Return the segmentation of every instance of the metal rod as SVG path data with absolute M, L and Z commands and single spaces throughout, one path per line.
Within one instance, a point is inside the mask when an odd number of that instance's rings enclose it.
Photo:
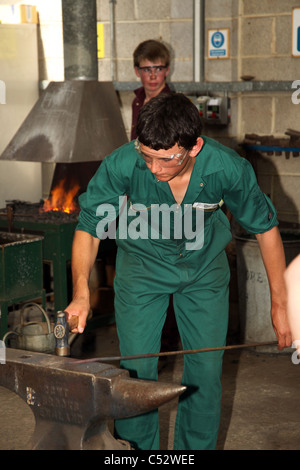
M 205 74 L 204 71 L 204 35 L 205 23 L 204 4 L 204 0 L 194 0 L 194 36 L 194 49 L 193 53 L 194 57 L 194 82 L 203 82 Z
M 102 357 L 79 360 L 76 361 L 76 365 L 78 364 L 98 362 L 139 359 L 159 357 L 179 355 L 199 353 L 216 351 L 225 350 L 229 350 L 247 348 L 266 346 L 271 346 L 278 345 L 278 341 L 273 341 L 271 342 L 266 342 L 243 344 L 226 346 L 206 348 L 187 350 L 171 351 L 167 352 L 153 353 L 136 355 L 120 356 Z
M 191 94 L 202 95 L 211 92 L 213 93 L 222 92 L 226 90 L 231 93 L 242 92 L 272 92 L 285 91 L 290 92 L 292 89 L 292 85 L 293 81 L 241 81 L 219 82 L 211 82 L 207 81 L 199 82 L 194 81 L 188 82 L 171 81 L 170 85 L 173 90 L 179 92 L 183 92 L 187 94 Z M 116 81 L 113 83 L 116 91 L 128 91 L 136 89 L 136 82 L 132 81 Z
M 116 75 L 115 71 L 116 71 L 115 45 L 115 6 L 116 0 L 110 0 L 110 35 L 111 55 L 110 65 L 111 71 L 111 81 L 115 81 L 116 79 Z

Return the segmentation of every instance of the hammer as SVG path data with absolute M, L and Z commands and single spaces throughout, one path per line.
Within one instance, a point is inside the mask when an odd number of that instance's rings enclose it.
M 66 312 L 62 311 L 57 312 L 57 317 L 56 322 L 54 328 L 54 333 L 56 344 L 55 350 L 55 354 L 59 356 L 70 356 L 69 335 L 69 331 L 76 327 L 78 323 L 78 317 L 72 316 L 68 322 L 67 319 Z

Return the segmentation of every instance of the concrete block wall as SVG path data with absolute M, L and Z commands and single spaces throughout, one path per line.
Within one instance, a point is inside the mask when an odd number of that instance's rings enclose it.
M 266 81 L 295 80 L 300 79 L 300 59 L 291 57 L 291 26 L 292 8 L 300 5 L 300 0 L 205 0 L 205 40 L 209 29 L 230 28 L 230 59 L 208 60 L 207 43 L 205 47 L 205 80 L 211 82 L 241 81 L 244 76 L 253 76 L 256 81 Z M 138 43 L 150 37 L 162 40 L 169 46 L 172 56 L 172 65 L 169 81 L 193 81 L 193 0 L 171 0 L 147 2 L 143 0 L 123 0 L 115 3 L 116 63 L 114 80 L 122 81 L 138 81 L 133 71 L 132 52 Z M 243 140 L 246 133 L 253 133 L 283 137 L 288 128 L 300 131 L 300 105 L 293 104 L 291 99 L 294 89 L 289 92 L 230 93 L 231 107 L 231 123 L 225 128 L 205 126 L 203 132 L 230 146 L 245 155 L 239 145 Z M 279 217 L 286 222 L 300 222 L 300 200 L 298 186 L 300 189 L 300 158 L 292 157 L 287 161 L 285 155 L 273 157 L 262 154 L 256 154 L 259 183 L 263 190 L 271 196 L 279 211 Z M 98 21 L 104 23 L 105 39 L 105 58 L 99 60 L 99 80 L 111 80 L 110 63 L 110 6 L 107 0 L 97 0 Z M 131 120 L 131 102 L 133 98 L 133 91 L 120 92 L 124 122 L 129 135 Z
M 141 41 L 152 38 L 163 41 L 170 49 L 172 58 L 171 81 L 191 81 L 193 77 L 193 0 L 154 0 L 150 2 L 143 0 L 123 0 L 115 2 L 115 35 L 116 45 L 115 49 L 116 65 L 116 74 L 114 79 L 118 81 L 138 81 L 133 69 L 133 62 L 132 55 L 135 48 Z M 97 0 L 97 20 L 104 24 L 105 58 L 99 60 L 99 80 L 108 80 L 112 78 L 110 72 L 111 51 L 110 36 L 110 4 L 108 0 Z
M 255 76 L 254 80 L 263 81 L 298 80 L 300 76 L 300 59 L 291 56 L 291 31 L 292 11 L 293 7 L 300 7 L 300 1 L 287 0 L 283 2 L 279 0 L 248 0 L 239 2 L 239 46 L 238 77 L 245 75 Z M 296 90 L 292 90 L 288 92 L 241 93 L 238 97 L 238 112 L 237 140 L 242 140 L 245 133 L 255 133 L 261 135 L 272 135 L 276 137 L 286 137 L 285 132 L 289 129 L 300 131 L 300 105 L 292 103 L 292 93 Z M 261 187 L 271 198 L 278 212 L 279 220 L 285 223 L 300 224 L 300 157 L 286 157 L 285 152 L 278 156 L 260 152 L 256 154 L 256 165 L 259 183 Z
M 266 194 L 270 196 L 278 212 L 278 217 L 285 225 L 293 227 L 300 223 L 299 214 L 300 188 L 300 156 L 294 157 L 290 154 L 289 158 L 286 158 L 285 154 L 277 155 L 268 155 L 265 153 L 256 155 L 256 164 L 259 184 Z
M 155 39 L 163 41 L 171 52 L 171 68 L 168 81 L 193 81 L 193 0 L 154 0 L 150 2 L 143 0 L 128 0 L 116 1 L 114 9 L 115 43 L 115 77 L 111 72 L 111 42 L 110 38 L 111 20 L 110 2 L 106 0 L 97 0 L 97 21 L 104 25 L 104 43 L 105 57 L 98 60 L 99 80 L 136 81 L 138 87 L 140 83 L 133 70 L 133 51 L 140 42 L 147 39 Z M 134 95 L 132 91 L 124 91 L 120 93 L 122 108 L 122 113 L 126 129 L 129 137 L 131 126 L 131 105 Z
M 207 45 L 205 45 L 205 80 L 211 82 L 222 82 L 241 81 L 243 76 L 250 75 L 257 81 L 289 81 L 300 80 L 300 58 L 291 57 L 291 29 L 292 7 L 300 7 L 300 0 L 205 0 L 205 40 L 209 29 L 230 28 L 230 58 L 211 60 L 207 58 Z M 115 49 L 115 77 L 111 75 L 110 0 L 97 0 L 97 21 L 104 24 L 104 58 L 99 60 L 99 80 L 136 81 L 138 88 L 139 82 L 133 71 L 132 52 L 139 42 L 149 38 L 155 38 L 164 41 L 171 51 L 172 61 L 169 82 L 193 82 L 193 0 L 116 0 L 114 7 Z M 293 104 L 291 98 L 294 90 L 282 92 L 250 92 L 228 93 L 231 100 L 231 122 L 226 128 L 204 126 L 204 133 L 242 152 L 240 145 L 246 133 L 283 137 L 287 129 L 294 129 L 300 131 L 300 104 Z M 270 194 L 279 211 L 281 220 L 299 223 L 300 203 L 299 192 L 300 184 L 300 158 L 291 157 L 287 160 L 284 154 L 275 157 L 259 153 L 256 158 L 259 182 L 266 193 Z M 39 62 L 40 80 L 63 80 L 63 56 L 61 14 L 61 0 L 44 1 L 44 0 L 28 2 L 37 5 L 40 20 L 39 37 Z M 121 109 L 126 129 L 129 135 L 131 124 L 131 103 L 134 95 L 132 91 L 121 91 L 120 95 Z

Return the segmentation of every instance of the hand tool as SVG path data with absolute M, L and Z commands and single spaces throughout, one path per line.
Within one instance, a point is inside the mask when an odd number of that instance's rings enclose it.
M 267 342 L 253 343 L 233 345 L 217 347 L 195 349 L 164 352 L 134 355 L 122 356 L 100 357 L 81 360 L 77 360 L 74 364 L 81 364 L 97 362 L 103 362 L 123 360 L 128 360 L 137 359 L 158 357 L 179 355 L 210 352 L 213 351 L 227 350 L 258 347 L 267 345 L 271 346 L 278 345 L 278 341 L 273 341 L 271 342 Z
M 69 332 L 76 328 L 78 323 L 78 316 L 72 316 L 67 321 L 67 313 L 62 311 L 57 312 L 57 317 L 56 322 L 54 328 L 54 333 L 56 344 L 55 350 L 55 354 L 59 356 L 70 356 L 69 336 Z

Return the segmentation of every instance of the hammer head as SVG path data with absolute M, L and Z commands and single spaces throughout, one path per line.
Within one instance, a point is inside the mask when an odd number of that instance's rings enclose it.
M 54 328 L 54 333 L 56 344 L 55 350 L 55 354 L 59 356 L 70 356 L 70 347 L 68 343 L 69 333 L 69 325 L 67 319 L 66 313 L 61 311 L 60 310 L 57 314 L 56 322 Z

